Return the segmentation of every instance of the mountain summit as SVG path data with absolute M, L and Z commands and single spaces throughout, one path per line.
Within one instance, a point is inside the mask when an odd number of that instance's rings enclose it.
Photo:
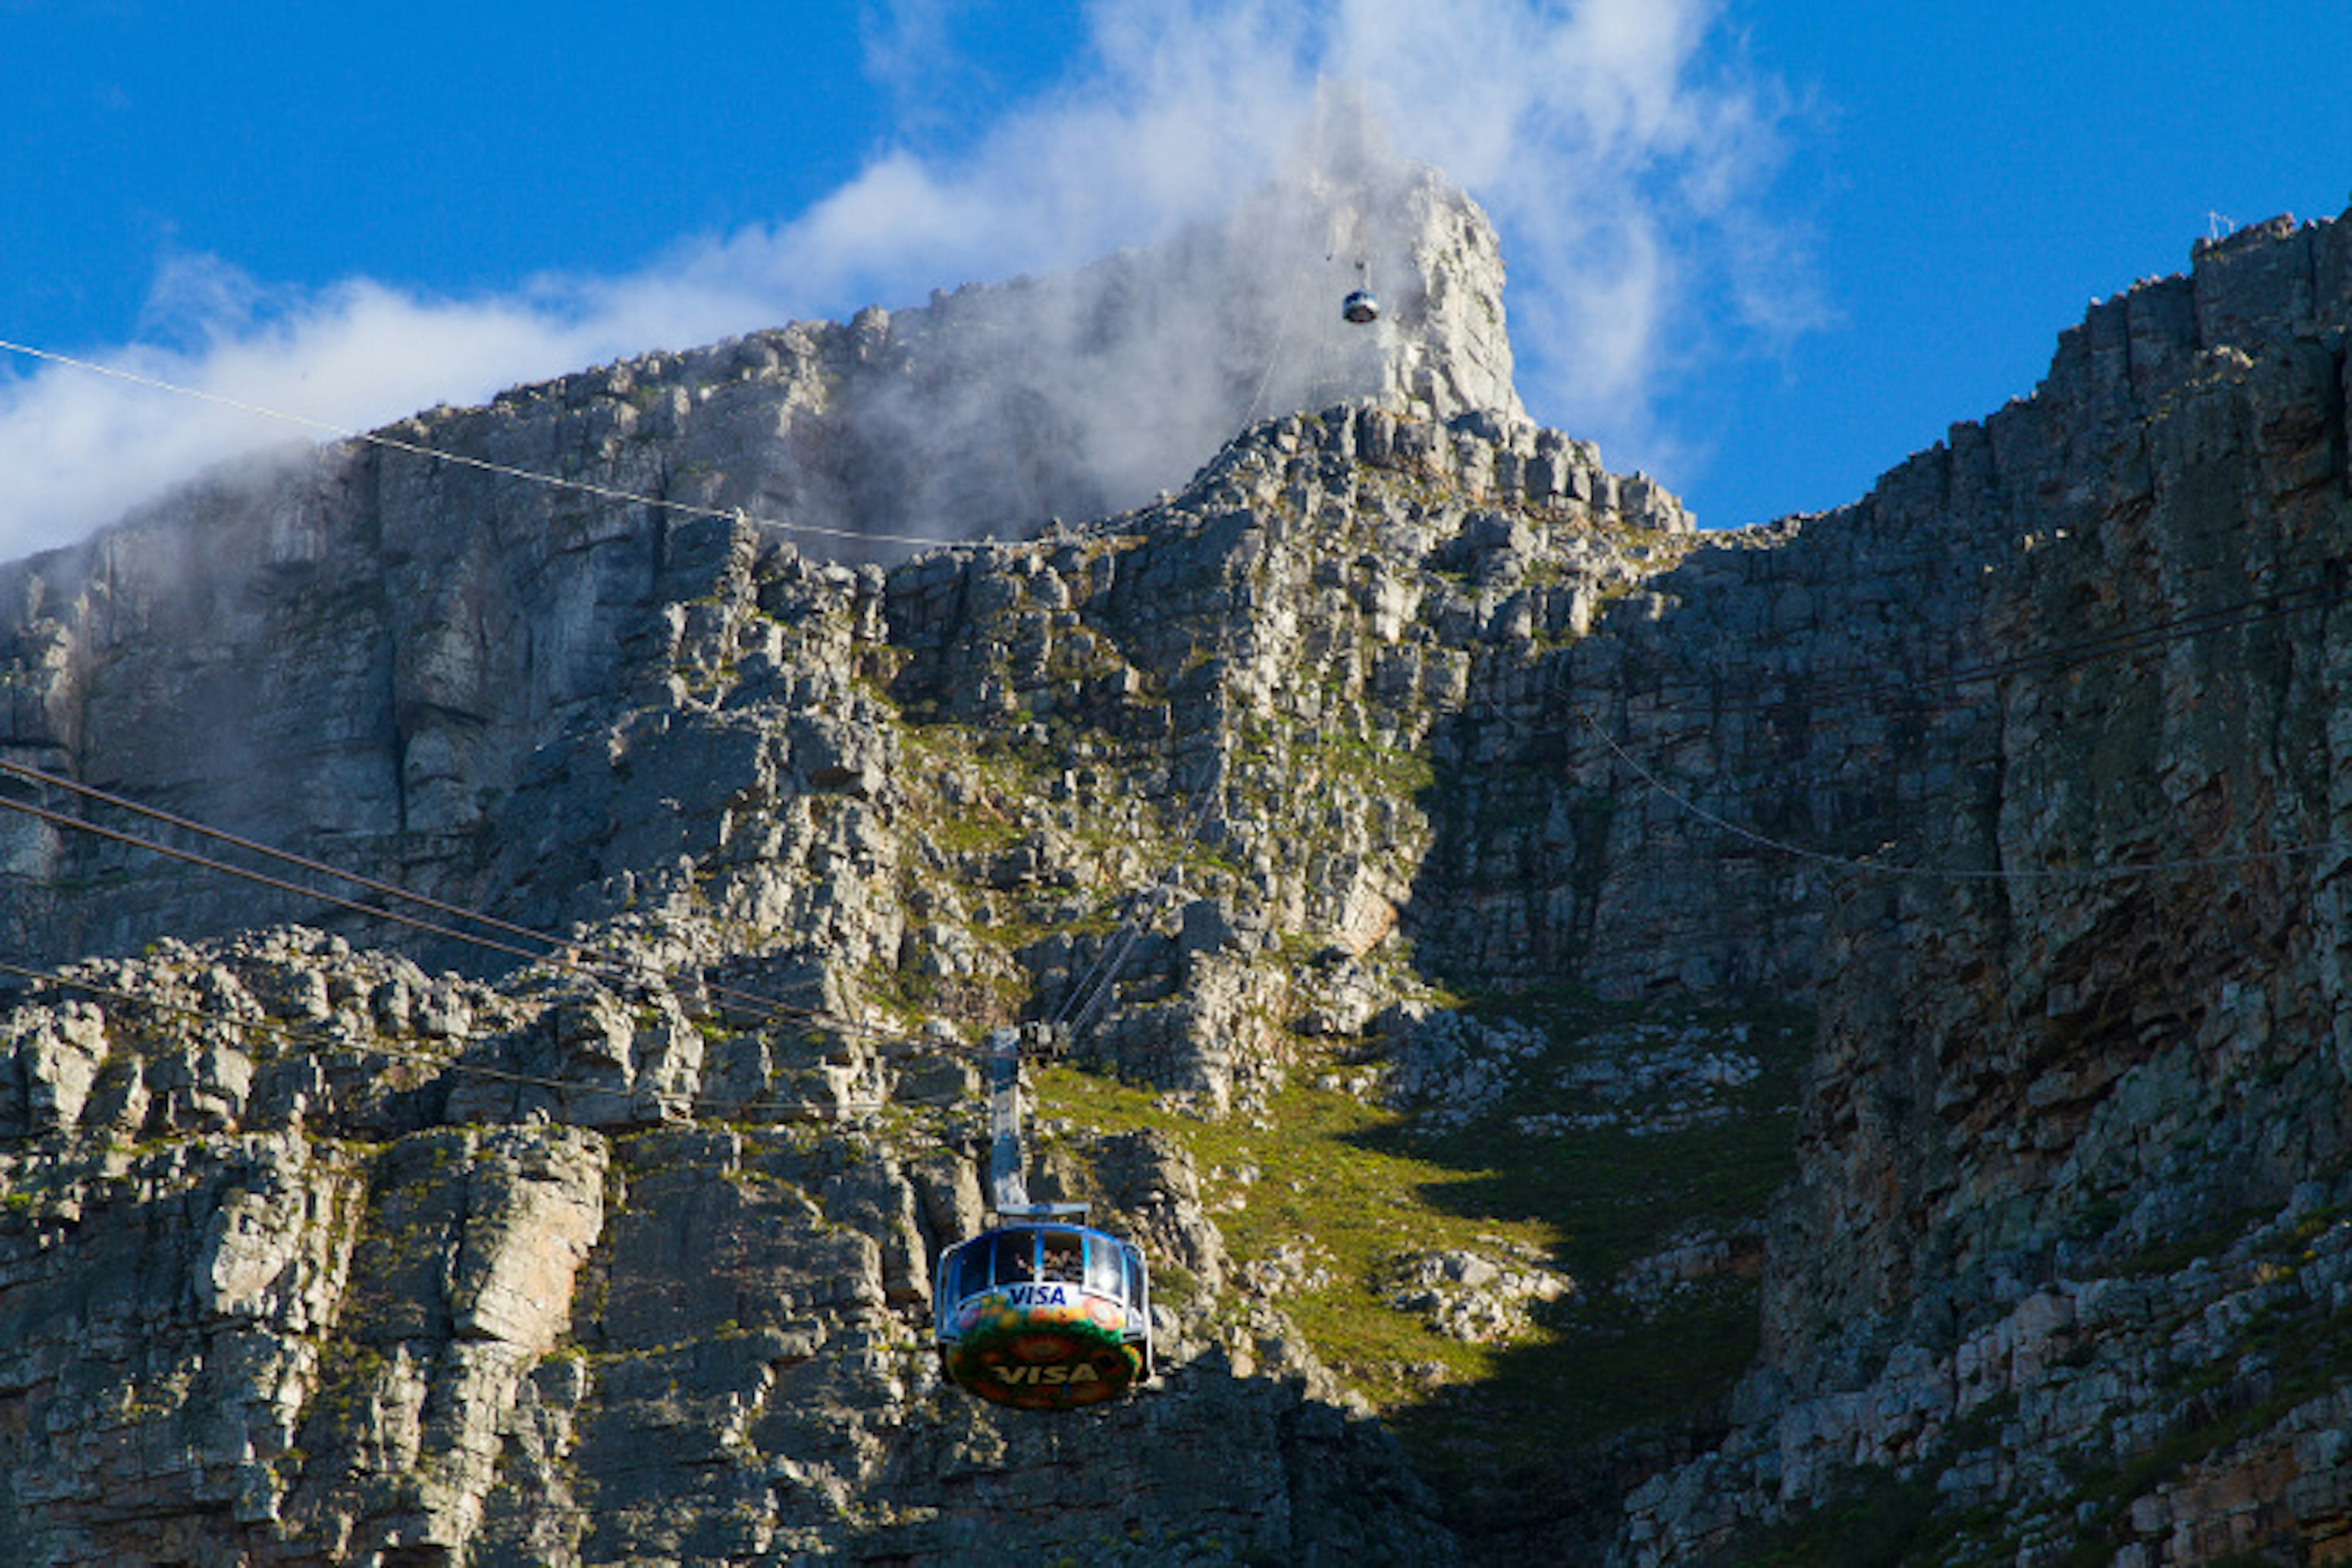
M 2352 1531 L 2342 1305 L 2352 1287 L 2342 868 L 2352 794 L 2343 637 L 2352 224 L 2262 225 L 2091 310 L 2037 392 L 1903 463 L 1851 507 L 1733 534 L 1697 533 L 1673 496 L 1516 407 L 1491 233 L 1433 177 L 1407 173 L 1345 198 L 1316 189 L 1086 271 L 604 368 L 405 423 L 377 442 L 211 479 L 80 547 L 0 568 L 0 1560 L 37 1563 L 1516 1563 L 2117 1561 L 2321 1556 Z M 1079 1200 L 1151 1262 L 1161 1380 L 1132 1399 L 1066 1420 L 994 1410 L 941 1383 L 927 1344 L 932 1259 L 983 1223 L 980 1038 L 1029 1025 L 1037 1197 Z M 1384 306 L 1369 330 L 1339 315 L 1357 286 Z

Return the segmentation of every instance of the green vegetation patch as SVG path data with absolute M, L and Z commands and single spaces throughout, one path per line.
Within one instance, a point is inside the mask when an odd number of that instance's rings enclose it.
M 1793 1171 L 1794 1102 L 1799 1062 L 1811 1043 L 1810 1016 L 1792 1009 L 1637 1011 L 1552 993 L 1475 999 L 1469 1015 L 1532 1026 L 1541 1042 L 1513 1060 L 1511 1088 L 1495 1102 L 1444 1126 L 1381 1105 L 1365 1069 L 1296 1040 L 1289 1080 L 1259 1114 L 1206 1121 L 1149 1091 L 1059 1065 L 1039 1075 L 1040 1112 L 1101 1133 L 1154 1127 L 1186 1144 L 1234 1267 L 1232 1295 L 1252 1273 L 1278 1280 L 1273 1297 L 1323 1362 L 1391 1421 L 1427 1477 L 1472 1517 L 1570 1510 L 1559 1479 L 1622 1438 L 1654 1429 L 1705 1429 L 1756 1352 L 1756 1231 L 1770 1194 Z M 1580 1289 L 1563 1300 L 1528 1301 L 1524 1327 L 1482 1343 L 1447 1336 L 1399 1288 L 1400 1263 L 1433 1253 L 1459 1253 L 1570 1276 Z M 1576 1125 L 1598 1105 L 1586 1068 L 1602 1056 L 1635 1062 L 1679 1045 L 1688 1054 L 1738 1054 L 1755 1069 L 1717 1094 L 1704 1116 L 1628 1100 L 1617 1125 Z M 1696 1280 L 1620 1290 L 1628 1268 L 1691 1236 L 1749 1238 L 1742 1261 Z
M 1494 1352 L 1440 1336 L 1414 1315 L 1391 1308 L 1380 1286 L 1398 1254 L 1420 1247 L 1494 1247 L 1478 1239 L 1482 1231 L 1549 1254 L 1556 1238 L 1538 1220 L 1493 1225 L 1442 1210 L 1430 1200 L 1458 1174 L 1384 1138 L 1401 1118 L 1346 1092 L 1293 1085 L 1275 1096 L 1265 1118 L 1200 1121 L 1168 1107 L 1148 1090 L 1057 1065 L 1038 1075 L 1039 1112 L 1108 1133 L 1155 1127 L 1184 1142 L 1202 1181 L 1202 1191 L 1236 1268 L 1277 1261 L 1285 1247 L 1304 1247 L 1307 1268 L 1328 1282 L 1276 1297 L 1324 1359 L 1377 1405 L 1417 1397 L 1435 1382 L 1485 1376 Z

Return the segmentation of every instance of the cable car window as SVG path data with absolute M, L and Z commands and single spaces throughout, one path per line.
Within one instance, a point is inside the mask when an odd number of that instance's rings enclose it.
M 1082 1279 L 1082 1237 L 1073 1233 L 1054 1231 L 1044 1233 L 1042 1239 L 1043 1264 L 1040 1279 L 1049 1282 L 1080 1283 Z
M 947 1299 L 951 1301 L 961 1300 L 986 1289 L 989 1248 L 977 1246 L 965 1246 L 954 1252 L 950 1258 L 944 1287 Z
M 996 1284 L 1024 1283 L 1035 1279 L 1034 1232 L 1021 1230 L 1003 1233 L 996 1237 L 992 1250 L 992 1278 Z
M 1122 1294 L 1121 1263 L 1117 1244 L 1104 1237 L 1089 1236 L 1085 1238 L 1087 1252 L 1086 1287 L 1092 1292 L 1117 1297 Z
M 1130 1248 L 1122 1247 L 1121 1251 L 1127 1284 L 1127 1301 L 1139 1310 L 1148 1310 L 1147 1282 L 1139 1255 Z

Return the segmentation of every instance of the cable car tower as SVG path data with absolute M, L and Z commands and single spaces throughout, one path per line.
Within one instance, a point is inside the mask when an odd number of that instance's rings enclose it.
M 1027 1194 L 1023 1146 L 1018 1034 L 1009 1026 L 992 1032 L 988 1055 L 991 1100 L 990 1205 L 996 1225 L 942 1251 L 934 1280 L 934 1342 L 948 1379 L 984 1400 L 1021 1409 L 1053 1412 L 1102 1403 L 1152 1376 L 1148 1273 L 1135 1247 L 1086 1225 L 1087 1204 L 1032 1202 Z

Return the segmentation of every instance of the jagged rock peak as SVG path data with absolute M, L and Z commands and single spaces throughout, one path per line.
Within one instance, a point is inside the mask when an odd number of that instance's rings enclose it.
M 1090 517 L 1133 506 L 1185 478 L 1238 428 L 1267 416 L 1367 397 L 1400 413 L 1443 419 L 1478 410 L 1521 420 L 1501 299 L 1503 267 L 1495 230 L 1473 201 L 1433 170 L 1389 159 L 1358 133 L 1336 163 L 1311 160 L 1244 200 L 1227 219 L 1196 224 L 1150 247 L 1121 251 L 1070 274 L 936 291 L 922 308 L 863 310 L 848 323 L 796 323 L 680 353 L 659 353 L 503 394 L 488 410 L 432 410 L 397 428 L 401 440 L 467 454 L 575 452 L 585 437 L 594 482 L 700 506 L 740 509 L 799 530 L 805 547 L 845 559 L 898 559 L 918 542 L 1029 533 L 1048 516 Z M 1341 319 L 1342 299 L 1363 285 L 1377 289 L 1382 314 L 1369 325 Z M 664 461 L 632 447 L 650 440 L 671 448 Z M 551 443 L 539 428 L 552 423 L 578 435 Z
M 1622 475 L 1604 469 L 1597 445 L 1494 410 L 1476 410 L 1441 419 L 1400 416 L 1376 401 L 1367 400 L 1271 420 L 1242 432 L 1204 468 L 1184 497 L 1187 505 L 1262 505 L 1273 499 L 1272 485 L 1299 478 L 1311 467 L 1339 476 L 1351 465 L 1407 469 L 1444 485 L 1461 503 L 1534 509 L 1576 524 L 1622 525 L 1664 533 L 1691 533 L 1696 524 L 1679 500 L 1644 472 Z M 1127 527 L 1124 519 L 1109 519 L 1101 527 Z

